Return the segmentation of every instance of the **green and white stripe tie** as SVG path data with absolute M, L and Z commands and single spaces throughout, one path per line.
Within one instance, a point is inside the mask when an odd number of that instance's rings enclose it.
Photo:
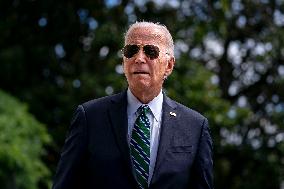
M 135 122 L 134 127 L 132 131 L 132 134 L 130 144 L 131 156 L 139 186 L 143 189 L 148 188 L 149 167 L 150 161 L 150 124 L 149 120 L 147 116 L 147 112 L 150 112 L 150 109 L 148 105 L 142 105 L 138 108 L 137 113 L 138 111 L 138 116 Z

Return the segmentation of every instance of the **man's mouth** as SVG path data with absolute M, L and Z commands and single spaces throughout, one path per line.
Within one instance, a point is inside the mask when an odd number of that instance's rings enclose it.
M 149 73 L 147 72 L 142 71 L 139 71 L 135 72 L 132 73 L 136 74 L 145 74 L 149 75 Z

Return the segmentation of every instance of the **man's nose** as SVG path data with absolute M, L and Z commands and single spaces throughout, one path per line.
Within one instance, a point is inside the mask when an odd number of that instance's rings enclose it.
M 140 48 L 140 49 L 135 56 L 135 63 L 146 63 L 146 58 L 147 58 L 142 48 Z

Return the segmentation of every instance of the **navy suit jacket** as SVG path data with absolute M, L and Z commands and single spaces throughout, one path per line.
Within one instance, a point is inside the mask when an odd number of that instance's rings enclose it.
M 64 145 L 53 184 L 53 189 L 120 189 L 133 189 L 138 188 L 137 182 L 133 172 L 127 135 L 128 126 L 127 121 L 127 98 L 126 91 L 118 94 L 90 101 L 78 106 L 71 122 L 71 126 Z M 195 111 L 188 108 L 170 99 L 164 94 L 161 131 L 156 163 L 152 179 L 149 188 L 154 189 L 209 189 L 213 188 L 212 178 L 213 176 L 212 147 L 212 142 L 209 131 L 207 119 Z

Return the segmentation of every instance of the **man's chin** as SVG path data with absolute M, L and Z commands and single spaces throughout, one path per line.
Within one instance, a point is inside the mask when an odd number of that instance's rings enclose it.
M 146 90 L 150 90 L 151 86 L 149 82 L 144 80 L 139 80 L 137 81 L 132 84 L 132 88 L 136 91 Z

